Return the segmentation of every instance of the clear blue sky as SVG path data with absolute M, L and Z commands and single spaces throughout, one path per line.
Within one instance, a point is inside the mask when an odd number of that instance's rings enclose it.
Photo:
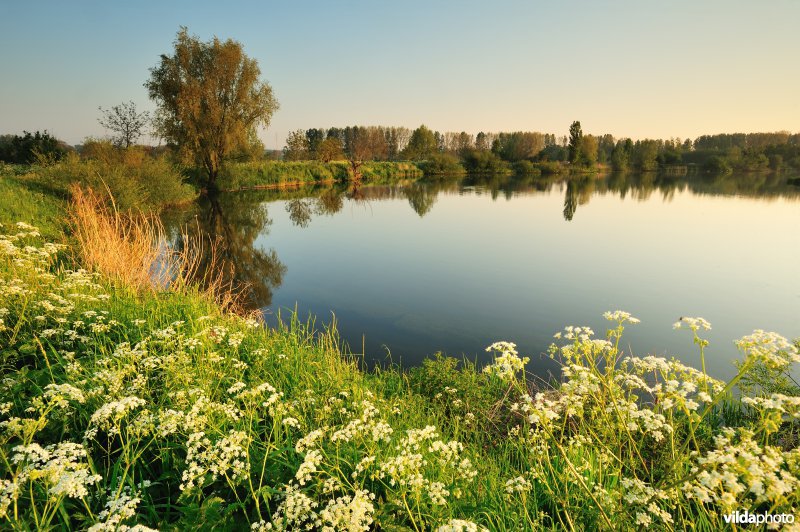
M 720 0 L 654 2 L 646 1 L 396 1 L 283 2 L 115 1 L 0 1 L 0 134 L 45 129 L 72 144 L 107 132 L 97 123 L 98 109 L 132 99 L 142 109 L 153 109 L 142 85 L 162 53 L 169 53 L 178 27 L 184 25 L 205 40 L 215 36 L 240 40 L 247 54 L 258 60 L 264 78 L 271 83 L 281 106 L 261 138 L 271 147 L 282 146 L 288 130 L 357 124 L 415 126 L 422 123 L 441 131 L 496 131 L 529 130 L 565 134 L 571 120 L 581 120 L 584 132 L 638 138 L 694 137 L 702 133 L 800 130 L 800 30 L 800 2 L 794 0 L 754 1 Z

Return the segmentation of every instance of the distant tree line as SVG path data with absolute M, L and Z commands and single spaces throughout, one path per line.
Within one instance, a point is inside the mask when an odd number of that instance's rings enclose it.
M 30 164 L 42 159 L 57 160 L 61 158 L 72 148 L 64 142 L 57 139 L 46 131 L 32 133 L 24 131 L 22 135 L 0 135 L 0 161 L 13 164 Z
M 283 158 L 291 161 L 314 160 L 325 162 L 347 159 L 353 161 L 426 161 L 431 169 L 445 171 L 457 168 L 476 173 L 489 173 L 536 168 L 542 171 L 559 171 L 565 167 L 588 169 L 601 165 L 617 170 L 651 171 L 670 166 L 692 166 L 709 171 L 780 169 L 784 167 L 800 169 L 800 135 L 786 132 L 767 133 L 704 135 L 694 140 L 677 138 L 633 140 L 629 138 L 616 138 L 609 134 L 598 135 L 584 134 L 579 121 L 570 126 L 568 136 L 528 131 L 471 134 L 466 132 L 437 132 L 423 125 L 413 130 L 404 127 L 364 126 L 300 129 L 289 134 L 282 152 Z
M 598 135 L 584 134 L 580 122 L 575 121 L 565 136 L 531 131 L 501 132 L 480 132 L 475 135 L 465 132 L 439 132 L 422 125 L 413 130 L 404 127 L 360 126 L 302 129 L 291 132 L 281 153 L 282 159 L 290 161 L 348 161 L 353 175 L 358 177 L 362 164 L 369 161 L 418 161 L 429 174 L 466 172 L 473 173 L 556 173 L 569 169 L 592 169 L 599 165 L 618 171 L 652 171 L 669 167 L 694 167 L 701 171 L 713 172 L 800 169 L 800 134 L 789 132 L 704 135 L 693 139 L 644 139 L 616 138 L 609 134 Z M 0 135 L 0 161 L 27 165 L 41 159 L 58 160 L 74 148 L 46 132 L 25 133 L 14 135 Z M 252 147 L 231 153 L 231 159 L 254 160 L 274 158 L 274 153 L 265 151 L 257 139 L 251 139 Z M 83 157 L 92 158 L 98 141 L 88 138 L 84 146 L 75 147 Z M 118 135 L 112 139 L 115 145 L 132 147 L 131 141 Z M 161 147 L 152 154 L 163 153 L 169 147 Z

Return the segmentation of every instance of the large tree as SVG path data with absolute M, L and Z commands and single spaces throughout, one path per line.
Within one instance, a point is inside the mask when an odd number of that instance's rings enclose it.
M 338 137 L 330 136 L 321 142 L 317 151 L 317 159 L 325 163 L 335 160 L 340 160 L 343 156 L 343 147 L 342 142 Z
M 590 135 L 584 135 L 581 140 L 579 160 L 580 164 L 588 167 L 592 167 L 597 163 L 598 153 L 598 142 L 597 137 Z
M 226 156 L 245 146 L 259 125 L 267 126 L 278 104 L 268 83 L 259 79 L 261 73 L 256 60 L 248 58 L 244 53 L 241 44 L 230 39 L 221 41 L 216 37 L 207 42 L 200 41 L 198 37 L 189 35 L 187 28 L 182 27 L 175 38 L 173 55 L 162 55 L 159 64 L 151 70 L 151 77 L 145 84 L 150 96 L 159 105 L 155 123 L 157 133 L 203 167 L 208 175 L 208 188 L 215 189 L 217 175 Z

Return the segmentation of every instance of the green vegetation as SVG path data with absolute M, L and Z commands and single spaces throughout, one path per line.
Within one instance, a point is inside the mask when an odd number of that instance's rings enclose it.
M 114 199 L 118 208 L 125 210 L 134 209 L 156 212 L 166 206 L 190 201 L 197 196 L 195 189 L 184 183 L 183 169 L 172 162 L 167 156 L 152 156 L 143 148 L 116 149 L 107 141 L 90 141 L 83 145 L 83 158 L 72 151 L 58 162 L 45 162 L 25 167 L 20 178 L 42 190 L 64 197 L 68 195 L 69 187 L 75 183 L 102 193 L 108 192 Z
M 351 179 L 350 166 L 346 161 L 323 162 L 307 161 L 266 161 L 228 164 L 220 171 L 217 187 L 221 190 L 238 190 L 251 188 L 284 186 L 325 182 L 344 182 Z M 384 162 L 365 162 L 359 168 L 363 180 L 367 182 L 380 182 L 391 180 L 418 178 L 422 176 L 422 171 L 416 163 Z
M 463 157 L 463 162 L 464 166 L 470 173 L 479 174 L 501 174 L 510 173 L 509 165 L 493 152 L 478 150 L 467 150 Z
M 159 107 L 155 124 L 159 135 L 177 148 L 183 156 L 204 169 L 207 175 L 206 187 L 213 189 L 216 185 L 216 179 L 225 159 L 240 150 L 248 151 L 253 143 L 263 150 L 256 136 L 257 126 L 268 126 L 271 116 L 278 107 L 269 84 L 260 80 L 260 70 L 256 60 L 248 58 L 244 53 L 241 44 L 230 39 L 222 42 L 216 37 L 209 42 L 202 42 L 184 27 L 176 35 L 173 56 L 162 55 L 159 64 L 151 70 L 151 77 L 145 84 L 151 97 Z
M 411 160 L 420 162 L 428 175 L 441 175 L 448 172 L 459 173 L 464 171 L 454 165 L 454 159 L 470 174 L 502 174 L 513 172 L 522 176 L 531 172 L 531 165 L 543 174 L 586 174 L 610 167 L 616 171 L 650 172 L 659 170 L 684 175 L 690 173 L 728 173 L 732 171 L 776 171 L 800 169 L 800 135 L 787 132 L 704 136 L 695 139 L 645 139 L 634 141 L 626 138 L 616 139 L 611 135 L 591 135 L 583 133 L 580 122 L 576 121 L 571 125 L 568 137 L 536 132 L 489 133 L 481 132 L 474 136 L 464 132 L 441 132 L 431 130 L 423 125 L 413 131 L 402 128 L 388 128 L 383 126 L 298 130 L 289 135 L 283 158 L 294 161 L 307 160 L 329 161 L 347 145 L 345 132 L 363 130 L 360 160 L 385 161 Z
M 46 131 L 42 133 L 38 131 L 33 134 L 27 131 L 20 135 L 0 135 L 0 162 L 15 164 L 30 164 L 42 159 L 50 161 L 57 160 L 64 156 L 71 148 L 64 143 L 55 138 Z
M 542 170 L 533 163 L 527 160 L 521 160 L 513 163 L 514 174 L 521 176 L 538 176 L 542 174 Z
M 681 362 L 623 352 L 625 329 L 639 321 L 624 312 L 607 312 L 608 330 L 599 338 L 589 328 L 569 326 L 557 336 L 550 354 L 562 364 L 562 380 L 549 386 L 530 383 L 514 344 L 500 341 L 489 347 L 495 360 L 482 370 L 440 355 L 407 372 L 394 367 L 364 373 L 355 359 L 342 352 L 334 329 L 316 333 L 312 324 L 294 320 L 275 330 L 222 310 L 219 295 L 190 284 L 130 284 L 124 277 L 78 270 L 88 247 L 103 244 L 124 253 L 124 246 L 141 247 L 130 231 L 105 232 L 100 243 L 77 238 L 71 250 L 45 241 L 29 223 L 10 224 L 8 216 L 19 214 L 34 223 L 51 222 L 62 207 L 54 200 L 23 190 L 29 179 L 4 168 L 3 191 L 14 193 L 16 211 L 3 210 L 0 244 L 0 360 L 5 375 L 0 393 L 0 520 L 5 528 L 118 530 L 131 527 L 293 530 L 308 526 L 334 529 L 509 530 L 665 528 L 727 529 L 724 516 L 733 511 L 792 513 L 800 502 L 799 391 L 790 376 L 792 365 L 800 360 L 799 348 L 776 334 L 758 331 L 739 340 L 738 374 L 729 382 L 720 382 Z M 701 369 L 708 343 L 702 336 L 709 325 L 703 318 L 683 318 L 677 325 L 696 346 Z M 122 227 L 118 213 L 71 208 L 71 215 L 96 223 L 95 217 L 111 217 L 109 227 Z M 131 260 L 116 263 L 135 271 Z
M 422 125 L 412 132 L 407 145 L 402 152 L 404 158 L 412 160 L 426 160 L 432 157 L 439 152 L 439 141 L 437 135 L 424 125 Z
M 420 167 L 426 175 L 432 176 L 443 175 L 455 175 L 465 173 L 465 169 L 460 163 L 458 158 L 452 155 L 444 153 L 434 153 L 425 160 L 420 163 Z
M 17 222 L 22 222 L 32 225 L 36 225 L 43 237 L 49 240 L 55 240 L 60 236 L 65 216 L 63 202 L 53 195 L 39 190 L 35 182 L 27 173 L 27 167 L 14 167 L 0 163 L 0 224 L 8 227 Z M 17 175 L 17 169 L 24 175 Z

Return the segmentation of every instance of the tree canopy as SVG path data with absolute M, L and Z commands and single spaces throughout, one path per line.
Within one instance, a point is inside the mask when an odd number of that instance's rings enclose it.
M 44 132 L 37 131 L 33 134 L 25 130 L 22 135 L 0 135 L 0 161 L 9 163 L 22 164 L 31 164 L 41 159 L 50 160 L 57 160 L 66 154 L 71 148 L 45 130 Z
M 422 125 L 413 131 L 411 135 L 408 143 L 404 151 L 404 156 L 406 159 L 419 160 L 427 159 L 439 151 L 436 137 L 433 131 L 432 131 L 424 125 Z
M 256 60 L 246 56 L 240 43 L 230 39 L 222 41 L 216 37 L 205 43 L 196 36 L 189 35 L 187 28 L 183 27 L 179 31 L 174 42 L 174 54 L 162 55 L 159 64 L 150 70 L 152 76 L 145 84 L 150 96 L 158 105 L 155 125 L 157 133 L 206 170 L 209 188 L 214 188 L 217 175 L 226 157 L 248 145 L 259 125 L 267 126 L 278 105 L 269 83 L 260 80 L 261 73 Z
M 568 147 L 569 153 L 569 161 L 574 164 L 579 163 L 581 155 L 581 144 L 583 140 L 583 135 L 581 125 L 579 121 L 574 121 L 569 128 L 569 143 Z

